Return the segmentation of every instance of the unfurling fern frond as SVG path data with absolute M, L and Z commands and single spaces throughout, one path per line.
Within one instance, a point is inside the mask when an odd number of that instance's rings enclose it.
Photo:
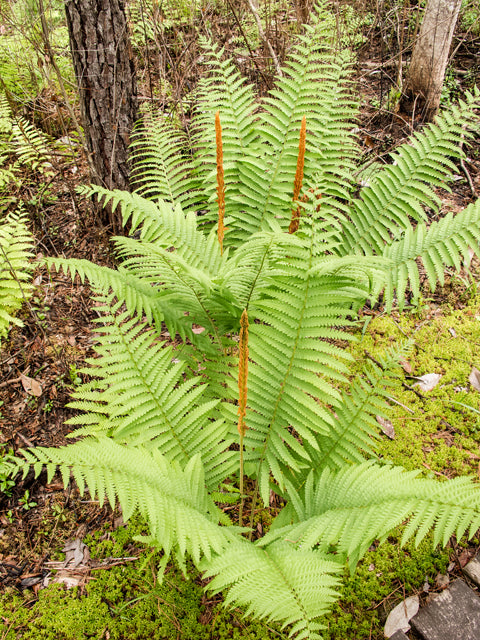
M 22 325 L 21 321 L 14 315 L 29 295 L 31 288 L 30 280 L 31 274 L 31 268 L 29 261 L 32 257 L 33 239 L 25 224 L 23 214 L 10 214 L 0 226 L 0 338 L 6 336 L 10 324 Z

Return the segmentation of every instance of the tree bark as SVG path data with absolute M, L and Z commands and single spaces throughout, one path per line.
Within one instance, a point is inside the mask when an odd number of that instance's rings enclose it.
M 71 50 L 80 98 L 81 113 L 89 156 L 92 181 L 109 189 L 129 190 L 128 150 L 131 132 L 136 118 L 137 102 L 136 76 L 125 11 L 124 0 L 65 0 L 65 6 Z M 114 222 L 107 211 L 107 222 Z
M 426 120 L 432 120 L 438 109 L 452 40 L 462 0 L 428 0 L 419 34 L 414 46 L 410 65 L 405 84 L 405 91 L 401 106 L 407 111 L 420 110 Z

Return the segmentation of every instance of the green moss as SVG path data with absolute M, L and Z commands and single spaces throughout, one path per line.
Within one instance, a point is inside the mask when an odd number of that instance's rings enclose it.
M 326 640 L 354 639 L 359 640 L 370 638 L 383 638 L 383 627 L 388 612 L 408 594 L 420 591 L 427 580 L 431 584 L 437 574 L 445 572 L 449 561 L 449 550 L 438 549 L 432 550 L 432 539 L 424 540 L 417 550 L 412 542 L 404 548 L 400 547 L 400 532 L 382 544 L 368 552 L 352 576 L 346 574 L 341 600 L 335 607 L 329 619 L 328 629 L 324 634 Z
M 199 576 L 192 570 L 186 579 L 178 568 L 169 568 L 161 583 L 157 578 L 157 568 L 161 557 L 155 553 L 144 553 L 136 561 L 102 570 L 93 570 L 83 589 L 77 588 L 66 590 L 63 585 L 53 584 L 39 592 L 37 601 L 31 597 L 31 592 L 25 591 L 25 599 L 12 591 L 0 596 L 0 617 L 8 631 L 2 636 L 3 640 L 85 640 L 89 639 L 132 640 L 200 640 L 233 639 L 270 640 L 286 637 L 274 627 L 256 621 L 244 620 L 242 612 L 225 610 L 218 598 L 210 600 L 205 596 Z M 133 545 L 133 536 L 146 532 L 142 518 L 134 517 L 128 527 L 121 527 L 111 532 L 109 525 L 85 538 L 93 558 L 120 557 L 139 552 Z
M 475 473 L 478 465 L 478 446 L 480 439 L 480 422 L 478 412 L 480 395 L 468 382 L 473 365 L 480 370 L 480 297 L 475 297 L 464 309 L 455 311 L 439 308 L 424 309 L 421 319 L 412 315 L 374 318 L 369 324 L 367 335 L 351 349 L 360 369 L 364 362 L 366 353 L 374 357 L 392 345 L 408 338 L 414 339 L 415 345 L 408 360 L 414 377 L 434 372 L 443 376 L 437 386 L 429 392 L 420 391 L 413 377 L 406 377 L 403 381 L 410 389 L 400 385 L 393 395 L 404 407 L 391 402 L 390 418 L 394 426 L 396 435 L 394 441 L 382 436 L 378 451 L 381 456 L 409 469 L 424 469 L 449 477 L 457 475 Z

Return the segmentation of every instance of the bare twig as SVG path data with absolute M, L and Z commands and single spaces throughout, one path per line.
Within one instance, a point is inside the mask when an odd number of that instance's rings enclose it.
M 283 75 L 280 66 L 279 62 L 274 50 L 263 29 L 261 22 L 260 17 L 257 10 L 253 4 L 251 0 L 247 0 L 248 5 L 254 17 L 257 24 L 258 31 L 261 38 L 265 43 L 268 49 L 276 70 L 277 75 L 280 77 Z

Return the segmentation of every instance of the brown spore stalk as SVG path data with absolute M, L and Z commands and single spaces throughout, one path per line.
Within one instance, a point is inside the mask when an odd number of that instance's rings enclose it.
M 299 197 L 303 181 L 304 173 L 304 165 L 306 141 L 306 117 L 304 114 L 301 124 L 299 142 L 299 149 L 298 153 L 296 171 L 294 180 L 293 201 L 297 201 Z M 299 226 L 300 212 L 300 206 L 298 205 L 292 209 L 292 216 L 289 228 L 289 233 L 291 234 L 296 232 Z

